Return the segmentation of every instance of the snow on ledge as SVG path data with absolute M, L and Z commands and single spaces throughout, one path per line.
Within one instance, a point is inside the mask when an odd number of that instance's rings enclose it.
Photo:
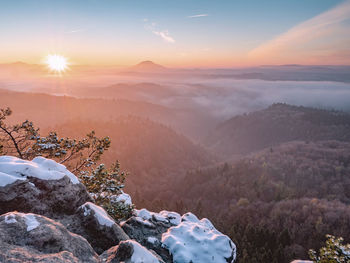
M 29 177 L 34 177 L 43 180 L 57 180 L 61 179 L 65 176 L 69 177 L 70 181 L 74 184 L 78 184 L 80 183 L 77 177 L 69 171 L 68 171 L 64 165 L 56 163 L 55 161 L 41 157 L 37 157 L 30 161 L 20 159 L 16 157 L 8 156 L 0 156 L 0 187 L 3 187 L 9 184 L 11 184 L 18 180 L 25 180 Z
M 231 262 L 234 262 L 236 255 L 236 248 L 234 243 L 228 237 L 217 230 L 215 228 L 209 220 L 205 218 L 200 221 L 193 213 L 187 213 L 181 217 L 181 223 L 176 226 L 170 227 L 167 232 L 163 233 L 162 238 L 163 246 L 167 248 L 173 256 L 173 260 L 175 263 L 180 262 L 187 262 L 200 263 L 204 262 L 227 263 L 231 257 Z
M 94 215 L 100 225 L 105 225 L 103 226 L 111 227 L 115 222 L 107 213 L 103 208 L 94 204 L 90 202 L 87 202 L 81 206 L 84 212 L 84 216 L 86 216 L 90 215 L 91 211 L 94 211 Z

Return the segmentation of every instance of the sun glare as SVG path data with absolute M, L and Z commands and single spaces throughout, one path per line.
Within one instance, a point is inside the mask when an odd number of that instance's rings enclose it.
M 46 58 L 45 62 L 48 66 L 50 70 L 59 73 L 63 72 L 68 69 L 68 64 L 69 64 L 66 58 L 63 56 L 56 54 L 49 54 Z

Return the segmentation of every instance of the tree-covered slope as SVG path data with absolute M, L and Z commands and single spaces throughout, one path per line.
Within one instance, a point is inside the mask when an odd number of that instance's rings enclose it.
M 266 109 L 242 115 L 236 116 L 218 126 L 204 141 L 205 145 L 216 152 L 222 154 L 225 158 L 235 154 L 245 154 L 268 147 L 277 145 L 281 143 L 296 140 L 314 141 L 323 140 L 335 140 L 346 141 L 350 140 L 350 114 L 342 112 L 325 110 L 305 107 L 301 107 L 278 103 L 271 106 Z

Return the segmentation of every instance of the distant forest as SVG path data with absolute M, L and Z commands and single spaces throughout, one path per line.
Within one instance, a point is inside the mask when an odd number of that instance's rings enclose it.
M 234 117 L 218 125 L 207 123 L 205 127 L 195 123 L 196 115 L 187 115 L 162 106 L 142 102 L 121 100 L 79 99 L 68 97 L 60 97 L 53 99 L 51 95 L 19 93 L 0 91 L 0 104 L 10 106 L 14 112 L 10 122 L 27 119 L 33 120 L 44 134 L 54 130 L 61 136 L 77 137 L 85 135 L 93 129 L 98 136 L 111 136 L 112 144 L 102 161 L 109 164 L 117 158 L 121 163 L 121 167 L 129 172 L 126 183 L 126 191 L 132 195 L 136 207 L 159 211 L 163 209 L 171 209 L 181 213 L 192 211 L 200 217 L 207 217 L 224 233 L 229 235 L 238 247 L 238 262 L 271 262 L 286 263 L 298 258 L 306 259 L 308 248 L 318 249 L 324 242 L 326 234 L 345 237 L 345 243 L 350 235 L 350 195 L 348 190 L 350 186 L 350 115 L 346 113 L 280 104 L 275 104 L 263 110 Z M 186 123 L 192 123 L 190 134 L 199 130 L 196 143 L 184 134 Z

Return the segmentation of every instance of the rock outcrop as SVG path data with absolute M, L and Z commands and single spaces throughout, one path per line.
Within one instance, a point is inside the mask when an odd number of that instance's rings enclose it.
M 74 214 L 79 206 L 87 202 L 92 200 L 85 188 L 74 175 L 67 170 L 64 166 L 59 164 L 54 161 L 40 157 L 33 159 L 33 161 L 27 161 L 12 157 L 6 156 L 0 156 L 0 173 L 1 178 L 0 182 L 0 214 L 15 210 L 17 211 L 34 213 L 46 216 L 52 218 L 58 218 L 64 215 Z
M 134 215 L 120 225 L 111 218 L 103 208 L 94 204 L 89 194 L 79 180 L 63 166 L 51 160 L 40 157 L 36 158 L 31 162 L 8 156 L 0 156 L 0 215 L 0 245 L 0 262 L 20 263 L 29 262 L 52 262 L 56 263 L 67 262 L 102 262 L 115 263 L 124 262 L 171 263 L 234 262 L 236 255 L 236 247 L 230 239 L 215 229 L 208 219 L 199 220 L 195 215 L 188 213 L 182 216 L 175 212 L 163 211 L 159 213 L 150 212 L 146 209 L 134 210 Z M 122 202 L 131 202 L 129 195 L 124 194 L 120 197 L 115 197 Z
M 103 253 L 101 256 L 102 261 L 109 263 L 137 262 L 158 263 L 165 263 L 160 256 L 153 251 L 148 249 L 141 245 L 137 242 L 132 240 L 127 240 L 129 241 L 124 241 L 120 242 L 118 246 L 113 247 Z M 141 257 L 143 261 L 138 261 Z
M 159 213 L 150 212 L 145 209 L 140 210 L 135 210 L 133 216 L 121 224 L 123 229 L 130 237 L 146 247 L 155 251 L 167 262 L 191 262 L 195 263 L 208 262 L 223 263 L 230 262 L 234 262 L 236 258 L 236 245 L 225 235 L 216 230 L 209 220 L 205 218 L 200 220 L 193 213 L 187 213 L 182 216 L 175 212 L 163 211 Z
M 0 262 L 14 263 L 27 262 L 79 262 L 94 263 L 99 262 L 98 256 L 88 242 L 81 236 L 71 233 L 61 224 L 46 217 L 38 215 L 15 212 L 10 212 L 0 216 Z

